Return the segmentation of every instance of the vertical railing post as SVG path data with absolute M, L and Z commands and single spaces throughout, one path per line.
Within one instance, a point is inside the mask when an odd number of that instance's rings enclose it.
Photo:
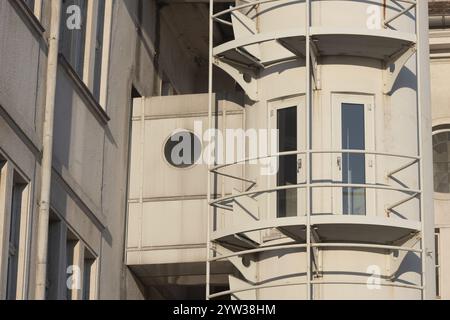
M 418 106 L 417 110 L 418 114 L 418 129 L 420 169 L 420 203 L 422 266 L 422 299 L 432 299 L 435 297 L 434 286 L 434 262 L 428 254 L 434 251 L 428 249 L 433 248 L 434 244 L 433 236 L 435 232 L 431 232 L 434 228 L 433 198 L 432 163 L 431 119 L 429 65 L 428 61 L 429 57 L 428 22 L 428 2 L 424 1 L 417 1 L 416 12 L 416 25 L 417 47 L 416 57 L 417 79 L 417 96 Z
M 311 18 L 311 0 L 306 0 L 306 43 L 306 96 L 306 140 L 307 146 L 306 154 L 307 158 L 306 175 L 307 188 L 306 197 L 306 244 L 307 266 L 306 264 L 307 272 L 307 299 L 312 300 L 311 273 L 311 175 L 311 102 L 311 89 L 312 85 L 311 72 L 311 40 L 310 36 Z
M 211 162 L 211 152 L 208 155 L 208 162 L 207 166 L 208 170 L 207 175 L 207 216 L 206 255 L 206 300 L 209 300 L 210 292 L 210 278 L 211 264 L 210 260 L 211 246 L 211 216 L 212 212 L 210 203 L 211 199 L 211 171 L 212 167 Z M 212 112 L 213 104 L 212 106 L 213 92 L 212 94 L 213 86 L 213 24 L 214 4 L 214 0 L 210 0 L 209 7 L 209 51 L 208 74 L 208 121 L 209 129 L 212 129 Z

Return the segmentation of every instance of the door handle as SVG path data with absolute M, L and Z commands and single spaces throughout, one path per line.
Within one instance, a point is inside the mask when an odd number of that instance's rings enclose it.
M 298 159 L 297 162 L 297 173 L 300 173 L 300 171 L 302 168 L 302 159 Z
M 337 157 L 337 165 L 339 169 L 339 171 L 342 171 L 342 157 L 338 156 L 340 157 Z

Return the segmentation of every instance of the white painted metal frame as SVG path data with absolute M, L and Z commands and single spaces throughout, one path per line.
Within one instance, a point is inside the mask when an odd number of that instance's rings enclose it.
M 421 121 L 422 107 L 420 101 L 418 110 L 419 120 L 419 137 L 420 145 L 418 155 L 414 156 L 372 151 L 350 150 L 312 150 L 311 134 L 312 88 L 313 82 L 316 89 L 320 87 L 320 76 L 318 72 L 317 49 L 312 41 L 313 31 L 311 20 L 311 0 L 305 0 L 306 8 L 305 52 L 306 66 L 306 92 L 305 96 L 306 104 L 307 147 L 305 151 L 300 151 L 275 154 L 276 158 L 288 154 L 306 154 L 306 184 L 279 187 L 255 191 L 248 191 L 232 196 L 228 196 L 212 200 L 211 188 L 213 176 L 218 175 L 242 181 L 250 181 L 246 179 L 223 174 L 219 170 L 231 165 L 248 161 L 249 159 L 221 166 L 209 165 L 207 185 L 207 209 L 206 280 L 206 300 L 240 292 L 265 288 L 305 284 L 307 289 L 307 298 L 312 300 L 312 288 L 314 284 L 324 284 L 331 283 L 365 285 L 367 283 L 351 282 L 331 282 L 311 279 L 312 248 L 334 247 L 373 248 L 414 252 L 420 254 L 422 262 L 422 274 L 421 285 L 407 285 L 392 283 L 382 283 L 381 286 L 402 287 L 420 289 L 424 298 L 425 282 L 425 265 L 423 199 L 422 185 L 423 181 L 422 140 Z M 216 254 L 211 237 L 212 226 L 211 224 L 214 208 L 227 208 L 226 203 L 232 201 L 238 197 L 276 191 L 291 188 L 307 188 L 306 207 L 306 243 L 290 245 L 290 248 L 305 248 L 307 252 L 307 278 L 306 282 L 253 286 L 211 294 L 210 279 L 211 266 L 212 262 L 238 256 L 266 251 L 283 249 L 287 246 L 266 247 L 236 252 L 229 255 L 211 257 L 212 251 Z M 410 197 L 392 205 L 390 209 L 420 196 L 421 249 L 371 244 L 341 243 L 313 243 L 311 235 L 311 189 L 321 187 L 333 188 L 350 187 L 381 189 L 409 193 Z M 311 178 L 311 156 L 318 153 L 360 153 L 370 155 L 382 155 L 412 160 L 413 161 L 390 173 L 388 177 L 395 173 L 403 170 L 416 163 L 420 164 L 420 177 L 419 190 L 386 186 L 371 185 L 312 183 Z M 233 11 L 251 7 L 250 12 L 256 5 L 266 3 L 275 2 L 280 0 L 259 0 L 236 6 L 215 14 L 214 9 L 214 0 L 210 0 L 209 35 L 209 73 L 208 90 L 209 96 L 208 115 L 210 128 L 213 128 L 213 66 L 216 65 L 217 55 L 228 50 L 251 44 L 273 40 L 279 40 L 283 35 L 259 35 L 233 41 L 214 48 L 213 41 L 214 23 L 219 23 L 229 26 L 233 25 L 220 17 Z M 409 6 L 394 16 L 383 21 L 383 25 L 386 30 L 390 23 L 417 7 L 417 2 L 412 0 L 398 0 L 398 2 L 409 3 Z M 399 40 L 407 40 L 413 43 L 418 41 L 417 37 L 402 36 L 398 33 Z M 416 11 L 416 36 L 420 27 L 417 10 Z M 411 49 L 406 52 L 406 58 L 411 57 L 415 50 Z M 420 66 L 417 62 L 417 74 L 420 78 Z M 377 35 L 383 36 L 382 32 L 378 32 Z M 400 55 L 406 60 L 405 55 Z M 404 62 L 400 61 L 403 67 Z

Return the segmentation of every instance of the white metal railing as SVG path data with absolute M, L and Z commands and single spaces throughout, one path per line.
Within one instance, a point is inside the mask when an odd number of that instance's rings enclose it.
M 309 183 L 303 183 L 288 185 L 275 186 L 271 188 L 253 190 L 249 190 L 236 194 L 214 199 L 209 202 L 210 205 L 224 209 L 223 205 L 240 197 L 259 195 L 266 193 L 270 193 L 283 190 L 297 189 L 336 188 L 350 188 L 373 189 L 393 191 L 401 192 L 411 194 L 408 198 L 399 201 L 388 207 L 387 212 L 400 205 L 413 199 L 421 194 L 421 190 L 403 187 L 395 187 L 387 185 L 375 184 L 362 184 L 340 183 L 333 182 L 331 183 L 324 183 L 313 182 Z M 390 178 L 395 174 L 417 163 L 421 159 L 417 156 L 415 156 L 384 152 L 361 150 L 319 150 L 297 151 L 282 152 L 269 156 L 256 157 L 238 160 L 230 163 L 213 167 L 210 172 L 226 178 L 233 179 L 249 183 L 255 186 L 257 181 L 221 172 L 220 170 L 226 168 L 241 164 L 245 164 L 256 161 L 272 158 L 277 158 L 294 155 L 335 154 L 357 154 L 392 157 L 409 160 L 414 160 L 402 166 L 398 169 L 392 171 L 386 176 Z M 308 172 L 311 168 L 305 168 Z
M 219 18 L 227 14 L 233 13 L 234 11 L 238 11 L 249 7 L 254 8 L 259 5 L 264 4 L 283 1 L 283 5 L 289 5 L 295 3 L 305 2 L 310 2 L 311 0 L 255 0 L 250 2 L 232 7 L 228 9 L 219 12 L 212 15 L 212 19 L 216 22 L 229 26 L 232 26 L 232 22 Z M 390 0 L 390 2 L 395 3 L 404 3 L 409 4 L 409 6 L 400 10 L 398 13 L 391 17 L 384 20 L 382 24 L 385 28 L 389 26 L 389 24 L 397 19 L 403 15 L 407 14 L 409 12 L 417 6 L 417 0 Z M 387 3 L 383 3 L 380 1 L 379 5 L 387 7 L 388 5 Z M 352 0 L 356 2 L 361 2 L 361 0 Z M 341 0 L 333 0 L 336 1 L 343 1 Z M 247 14 L 252 11 L 250 10 Z
M 345 184 L 321 184 L 313 183 L 310 170 L 306 170 L 306 184 L 291 187 L 293 188 L 304 187 L 309 195 L 314 187 L 350 187 L 354 186 L 366 188 L 383 188 L 394 191 L 409 193 L 411 199 L 420 195 L 420 219 L 422 223 L 421 234 L 421 246 L 420 253 L 422 257 L 422 274 L 420 286 L 395 283 L 381 283 L 380 286 L 405 287 L 421 290 L 423 298 L 426 284 L 425 279 L 425 261 L 424 257 L 423 193 L 421 189 L 423 179 L 422 144 L 419 148 L 418 156 L 409 156 L 367 151 L 343 150 L 327 150 L 320 151 L 312 150 L 311 139 L 311 124 L 308 120 L 306 124 L 307 140 L 306 151 L 301 152 L 307 156 L 307 168 L 311 168 L 311 155 L 318 153 L 358 153 L 391 156 L 412 160 L 412 161 L 396 171 L 392 171 L 388 177 L 417 163 L 420 169 L 419 190 L 384 186 Z M 210 256 L 214 245 L 211 238 L 213 206 L 227 207 L 218 203 L 226 199 L 232 202 L 234 195 L 229 198 L 213 199 L 212 192 L 212 175 L 220 175 L 240 180 L 244 182 L 255 184 L 251 179 L 241 178 L 219 172 L 230 164 L 221 166 L 217 165 L 209 165 L 207 185 L 207 201 L 208 205 L 207 224 L 207 239 L 206 280 L 206 298 L 210 299 L 235 293 L 265 288 L 296 285 L 294 283 L 261 285 L 237 290 L 231 290 L 220 293 L 211 294 L 210 290 L 211 270 L 211 263 L 217 260 Z M 209 97 L 208 116 L 210 129 L 214 127 L 213 116 L 213 68 L 215 60 L 213 40 L 214 34 L 214 23 L 221 23 L 232 27 L 231 23 L 222 17 L 237 10 L 251 8 L 247 15 L 255 6 L 266 3 L 275 2 L 281 0 L 263 0 L 253 1 L 227 9 L 218 13 L 214 13 L 214 0 L 210 0 L 209 39 L 209 76 L 208 87 Z M 305 19 L 306 23 L 305 38 L 305 46 L 306 90 L 305 96 L 306 106 L 306 119 L 310 119 L 312 107 L 312 88 L 315 65 L 311 62 L 315 59 L 311 31 L 311 6 L 312 0 L 303 0 L 305 4 Z M 306 281 L 297 283 L 297 285 L 306 285 L 307 291 L 307 299 L 312 299 L 312 285 L 331 283 L 365 285 L 366 283 L 353 282 L 319 281 L 312 278 L 311 268 L 312 260 L 311 250 L 319 248 L 318 244 L 314 244 L 311 237 L 312 232 L 311 221 L 311 208 L 310 197 L 306 197 L 306 242 L 301 244 L 293 244 L 298 248 L 305 248 L 307 253 L 306 264 Z M 417 7 L 417 1 L 409 0 L 389 0 L 393 3 L 402 3 L 411 4 L 392 17 L 384 19 L 383 25 L 386 29 L 390 23 Z M 415 23 L 416 27 L 416 34 L 419 29 L 419 14 L 416 9 Z M 419 117 L 419 127 L 421 127 L 422 106 L 419 101 L 418 113 Z M 266 248 L 257 248 L 256 251 L 247 250 L 248 254 L 260 250 L 271 250 Z M 303 1 L 297 0 L 284 0 L 287 4 Z M 409 250 L 418 253 L 417 249 L 406 248 L 400 250 Z M 418 63 L 417 69 L 418 79 L 420 67 Z M 419 130 L 419 141 L 423 140 Z M 270 189 L 258 191 L 270 192 Z M 359 244 L 362 248 L 368 244 Z M 291 154 L 300 154 L 298 151 Z M 274 156 L 282 156 L 282 153 Z M 244 250 L 240 254 L 246 254 Z M 247 191 L 252 193 L 255 191 Z

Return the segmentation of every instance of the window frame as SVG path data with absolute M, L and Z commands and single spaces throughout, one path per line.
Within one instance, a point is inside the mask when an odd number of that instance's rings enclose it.
M 432 146 L 433 158 L 432 162 L 433 168 L 433 190 L 434 196 L 436 199 L 445 200 L 450 200 L 450 192 L 447 193 L 443 192 L 439 192 L 435 191 L 435 189 L 434 182 L 435 184 L 434 177 L 434 163 L 435 165 L 434 158 L 434 146 L 432 141 Z M 432 134 L 432 138 L 436 135 L 442 133 L 446 133 L 450 134 L 450 125 L 448 128 L 446 125 L 446 127 L 433 130 Z M 450 151 L 450 150 L 448 151 L 449 153 Z
M 284 109 L 294 107 L 297 109 L 297 151 L 301 153 L 296 154 L 297 160 L 297 166 L 302 163 L 301 169 L 297 168 L 297 183 L 299 184 L 306 183 L 306 155 L 301 152 L 307 149 L 307 126 L 305 95 L 301 94 L 300 95 L 285 97 L 268 102 L 267 107 L 267 116 L 269 120 L 269 126 L 270 130 L 278 130 L 278 111 Z M 306 202 L 301 199 L 306 199 L 306 188 L 296 188 L 297 206 L 297 217 L 306 215 Z M 269 195 L 269 203 L 271 213 L 269 218 L 273 219 L 283 218 L 278 211 L 278 191 Z M 278 173 L 269 178 L 267 188 L 275 188 L 279 187 L 278 178 Z M 276 153 L 278 153 L 279 147 L 279 136 L 274 144 L 276 147 Z M 269 150 L 269 154 L 273 156 L 273 150 Z M 277 157 L 277 163 L 279 166 L 279 157 Z M 274 141 L 270 141 L 271 146 Z
M 89 249 L 84 245 L 84 252 L 82 268 L 83 268 L 82 275 L 82 300 L 96 300 L 98 297 L 98 266 L 99 260 L 97 256 Z M 87 273 L 86 271 L 86 267 L 90 268 L 88 275 L 89 275 L 89 281 L 86 280 Z M 85 286 L 88 284 L 88 288 Z M 89 263 L 87 266 L 87 261 Z
M 89 0 L 86 4 L 85 18 L 83 20 L 84 35 L 82 40 L 83 46 L 81 54 L 82 59 L 79 71 L 72 63 L 70 58 L 66 57 L 60 44 L 60 50 L 69 64 L 81 80 L 86 86 L 96 102 L 106 111 L 110 53 L 111 39 L 112 19 L 114 0 L 106 1 L 103 7 L 104 11 L 103 26 L 98 25 L 100 2 L 105 0 Z M 102 28 L 102 44 L 100 56 L 96 54 L 98 34 L 101 30 L 98 28 Z M 95 75 L 98 57 L 100 57 L 99 77 Z M 65 11 L 63 12 L 61 24 L 66 17 Z M 97 85 L 98 87 L 98 96 L 95 91 Z M 95 83 L 97 78 L 99 83 Z M 75 30 L 71 30 L 73 33 Z
M 434 233 L 436 247 L 435 250 L 435 268 L 436 286 L 437 284 L 436 291 L 436 297 L 437 299 L 441 299 L 442 284 L 442 280 L 441 271 L 442 271 L 441 264 L 441 245 L 440 228 L 435 228 Z
M 89 89 L 91 93 L 102 108 L 106 111 L 107 97 L 107 93 L 109 70 L 112 19 L 113 1 L 105 1 L 103 8 L 103 25 L 99 26 L 98 21 L 100 14 L 100 1 L 88 1 L 86 24 L 85 47 L 84 57 L 83 76 L 83 81 Z M 99 28 L 103 28 L 102 33 L 102 44 L 100 56 L 96 55 L 98 35 L 100 31 Z M 98 67 L 97 58 L 100 57 L 98 84 L 95 83 L 96 79 L 96 67 Z M 98 96 L 96 96 L 95 89 L 97 85 L 99 89 Z
M 42 15 L 43 0 L 34 0 L 32 4 L 29 4 L 27 0 L 22 0 L 25 5 L 29 8 L 31 12 L 33 12 L 36 18 L 40 21 L 41 21 Z
M 13 189 L 17 183 L 22 185 L 21 194 L 21 204 L 19 216 L 19 230 L 18 249 L 17 254 L 18 256 L 16 281 L 15 300 L 23 300 L 27 299 L 29 282 L 29 274 L 30 268 L 29 264 L 30 258 L 31 236 L 31 221 L 32 203 L 31 199 L 32 191 L 32 183 L 9 159 L 5 159 L 0 155 L 3 164 L 0 168 L 0 232 L 3 236 L 0 239 L 0 299 L 5 300 L 8 294 L 7 290 L 10 250 L 10 235 L 12 212 L 12 205 Z
M 331 98 L 331 114 L 332 118 L 331 135 L 331 141 L 334 150 L 339 151 L 343 150 L 342 145 L 342 108 L 344 104 L 357 105 L 364 105 L 364 115 L 365 147 L 365 151 L 376 150 L 376 131 L 375 96 L 368 93 L 343 93 L 333 92 Z M 376 156 L 369 154 L 365 154 L 365 185 L 373 184 L 376 180 Z M 372 217 L 377 216 L 376 205 L 376 199 L 377 195 L 376 190 L 369 188 L 365 188 L 365 217 Z M 345 187 L 341 188 L 332 188 L 332 212 L 336 215 L 344 215 L 343 194 Z M 343 175 L 342 162 L 344 158 L 344 153 L 336 153 L 332 155 L 332 179 L 336 182 L 343 182 Z

